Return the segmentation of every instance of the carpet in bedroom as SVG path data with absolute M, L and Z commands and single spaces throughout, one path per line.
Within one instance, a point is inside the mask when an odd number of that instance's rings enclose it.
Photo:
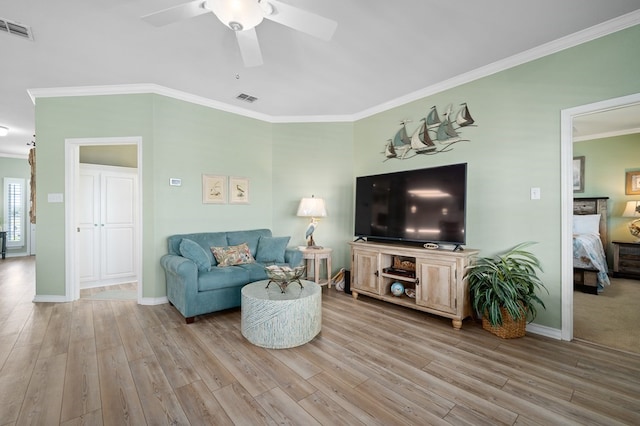
M 604 291 L 598 295 L 583 293 L 578 291 L 574 291 L 574 338 L 630 352 L 640 353 L 640 280 L 617 278 L 612 278 L 610 286 L 606 287 Z

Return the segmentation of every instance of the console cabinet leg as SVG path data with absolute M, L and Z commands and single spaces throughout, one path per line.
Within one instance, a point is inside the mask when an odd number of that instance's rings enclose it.
M 459 330 L 462 328 L 462 320 L 454 319 L 452 321 L 452 325 L 454 329 Z
M 352 297 L 355 299 L 359 298 L 358 297 L 358 293 L 352 290 Z

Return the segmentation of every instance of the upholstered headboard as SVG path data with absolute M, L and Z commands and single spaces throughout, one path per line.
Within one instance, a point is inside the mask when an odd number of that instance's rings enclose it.
M 573 215 L 585 215 L 600 214 L 599 231 L 603 246 L 607 251 L 608 236 L 607 221 L 607 202 L 610 197 L 595 197 L 591 198 L 574 198 L 573 209 Z

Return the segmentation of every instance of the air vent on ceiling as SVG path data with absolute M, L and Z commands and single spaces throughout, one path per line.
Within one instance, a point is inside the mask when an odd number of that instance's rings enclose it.
M 251 103 L 252 103 L 258 100 L 258 98 L 253 96 L 242 93 L 235 98 L 241 100 Z
M 16 22 L 12 21 L 2 18 L 0 18 L 0 31 L 8 33 L 19 37 L 28 39 L 33 40 L 33 36 L 30 27 L 25 26 Z

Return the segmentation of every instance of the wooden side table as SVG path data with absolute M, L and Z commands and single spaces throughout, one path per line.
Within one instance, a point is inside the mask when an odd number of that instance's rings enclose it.
M 319 285 L 323 285 L 327 284 L 329 289 L 331 286 L 331 273 L 332 269 L 331 262 L 331 258 L 332 248 L 317 248 L 319 249 L 303 248 L 305 249 L 300 249 L 307 264 L 307 277 L 309 277 L 309 272 L 312 264 L 313 266 L 313 281 Z M 321 278 L 321 262 L 324 260 L 326 271 L 326 280 Z
M 614 255 L 613 264 L 614 277 L 623 277 L 636 279 L 640 279 L 640 243 L 614 241 L 613 242 Z

